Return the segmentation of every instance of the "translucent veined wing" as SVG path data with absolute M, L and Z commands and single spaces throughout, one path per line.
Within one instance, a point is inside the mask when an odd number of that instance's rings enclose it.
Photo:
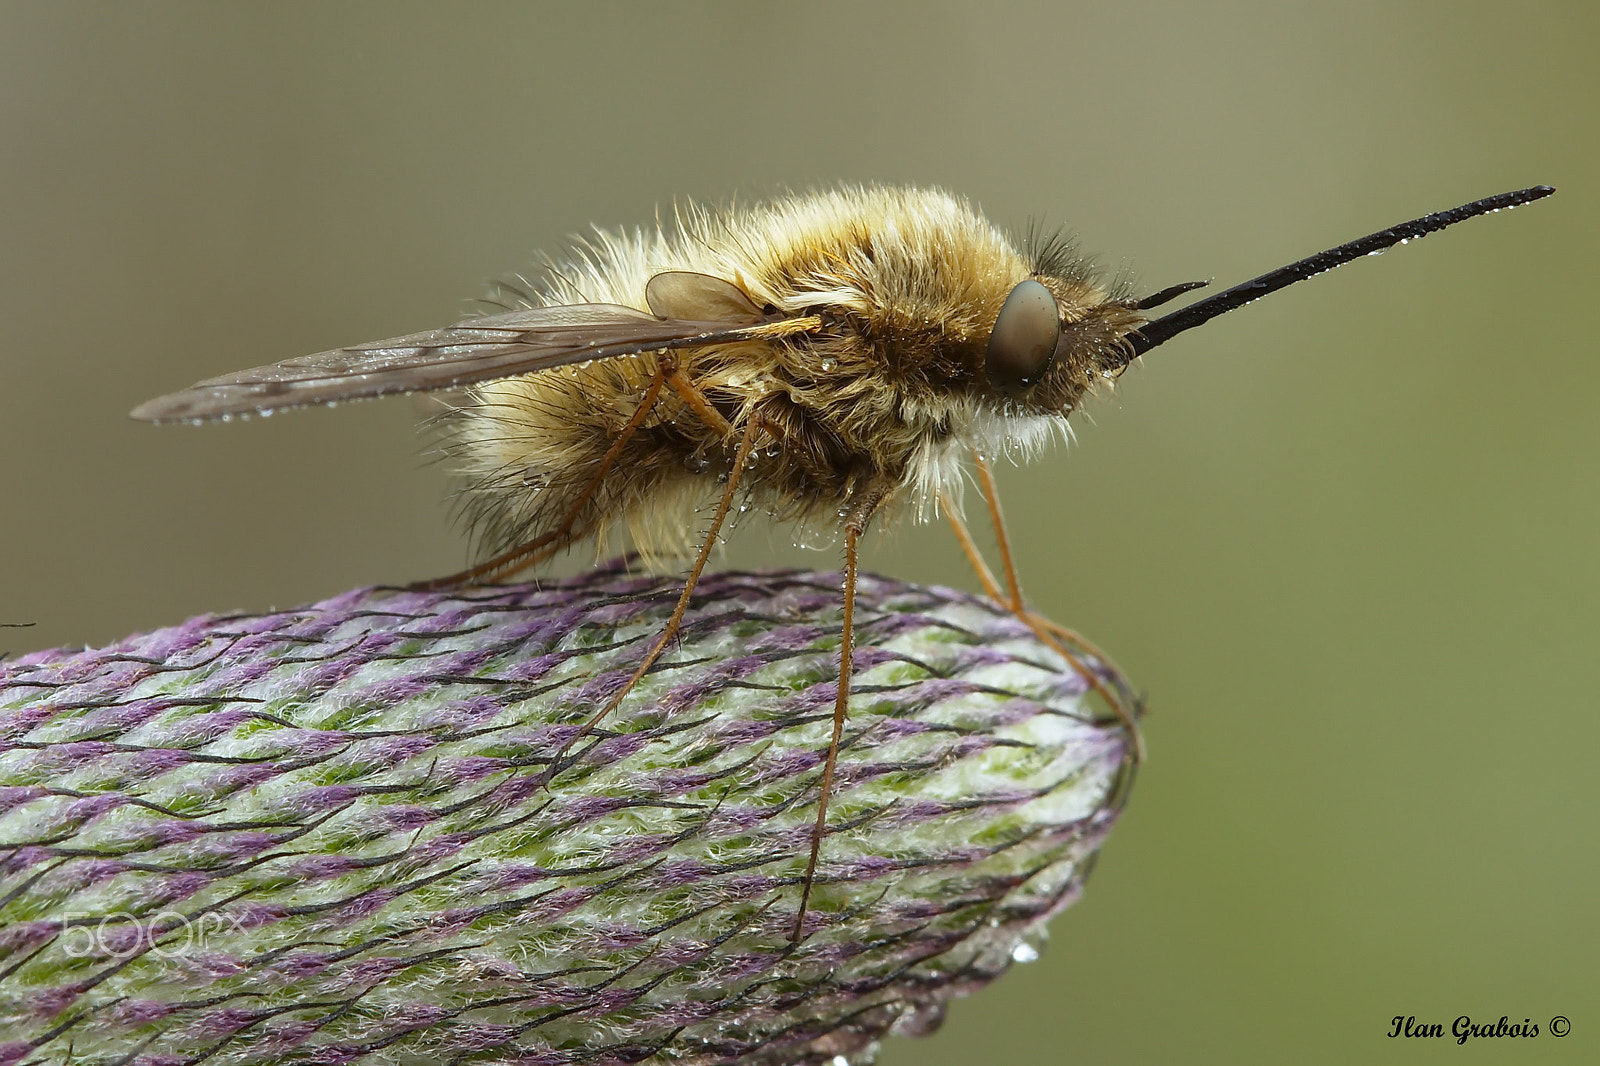
M 325 352 L 201 381 L 185 390 L 147 402 L 131 412 L 133 418 L 150 422 L 200 421 L 401 393 L 446 389 L 576 363 L 648 352 L 780 337 L 820 329 L 819 319 L 763 316 L 733 284 L 703 275 L 672 272 L 652 278 L 652 306 L 705 308 L 708 321 L 666 317 L 615 304 L 579 304 L 525 309 L 465 320 L 450 327 Z

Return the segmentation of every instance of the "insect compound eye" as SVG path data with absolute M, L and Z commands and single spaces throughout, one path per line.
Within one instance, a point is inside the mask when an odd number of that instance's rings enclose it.
M 985 359 L 985 371 L 991 385 L 1006 393 L 1020 393 L 1039 381 L 1052 364 L 1061 335 L 1056 298 L 1043 284 L 1030 279 L 1020 283 L 1012 290 L 999 313 L 988 343 Z

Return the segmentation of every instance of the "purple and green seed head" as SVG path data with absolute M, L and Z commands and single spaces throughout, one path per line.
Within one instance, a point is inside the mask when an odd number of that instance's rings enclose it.
M 569 581 L 438 593 L 361 589 L 296 611 L 198 619 L 99 650 L 40 652 L 0 664 L 0 1063 L 542 1063 L 864 1061 L 885 1033 L 929 1031 L 949 997 L 972 991 L 1031 953 L 1047 919 L 1073 900 L 1126 795 L 1128 750 L 1120 728 L 1095 720 L 1086 681 L 1007 612 L 956 591 L 861 578 L 852 702 L 805 938 L 790 944 L 838 681 L 838 575 L 800 572 L 708 575 L 700 584 L 680 639 L 602 726 L 571 749 L 548 785 L 549 760 L 632 671 L 676 601 L 672 583 L 610 569 Z

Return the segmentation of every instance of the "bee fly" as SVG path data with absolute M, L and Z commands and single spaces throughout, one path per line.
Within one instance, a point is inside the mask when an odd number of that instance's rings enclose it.
M 557 752 L 539 782 L 548 786 L 567 752 L 622 701 L 674 637 L 717 537 L 739 495 L 780 520 L 843 531 L 843 618 L 838 692 L 793 940 L 804 932 L 848 702 L 859 537 L 890 509 L 942 510 L 988 592 L 1087 677 L 1127 734 L 1127 769 L 1143 758 L 1136 722 L 1140 707 L 1091 644 L 1029 609 L 1020 589 L 986 456 L 997 448 L 1031 454 L 1061 429 L 1089 391 L 1112 383 L 1131 361 L 1186 330 L 1300 280 L 1472 217 L 1539 199 L 1554 190 L 1540 185 L 1431 214 L 1309 257 L 1155 319 L 1146 312 L 1204 282 L 1177 285 L 1140 298 L 1112 290 L 1061 240 L 1020 247 L 965 202 L 942 192 L 911 188 L 849 188 L 791 197 L 726 213 L 690 208 L 669 231 L 597 234 L 567 264 L 552 263 L 543 283 L 503 285 L 498 312 L 439 329 L 308 356 L 208 380 L 135 409 L 136 420 L 198 422 L 405 392 L 466 389 L 447 419 L 464 476 L 466 513 L 492 554 L 478 565 L 423 587 L 499 581 L 582 541 L 625 528 L 646 559 L 695 553 L 674 612 L 629 679 Z M 1005 587 L 989 572 L 961 518 L 960 493 L 969 460 L 995 526 Z M 715 503 L 705 535 L 693 536 L 694 510 Z

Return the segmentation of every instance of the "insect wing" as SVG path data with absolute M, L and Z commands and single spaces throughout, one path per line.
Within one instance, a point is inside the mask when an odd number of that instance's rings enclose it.
M 446 389 L 570 364 L 658 350 L 694 347 L 762 336 L 762 321 L 690 321 L 661 317 L 618 304 L 580 304 L 518 310 L 464 321 L 453 326 L 320 353 L 201 381 L 188 389 L 144 403 L 130 414 L 136 419 L 153 422 L 200 421 L 401 393 Z

